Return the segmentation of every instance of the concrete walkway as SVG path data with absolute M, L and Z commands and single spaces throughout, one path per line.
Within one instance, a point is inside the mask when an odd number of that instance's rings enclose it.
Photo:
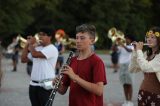
M 19 62 L 18 67 L 18 71 L 16 72 L 11 72 L 12 68 L 12 63 L 10 59 L 2 58 L 2 65 L 3 75 L 2 82 L 2 86 L 0 90 L 0 106 L 31 106 L 28 95 L 28 89 L 30 78 L 27 74 L 26 71 L 26 64 L 21 64 L 23 63 Z M 111 68 L 107 67 L 111 64 L 109 55 L 99 55 L 103 60 L 105 64 L 108 83 L 105 87 L 104 92 L 104 106 L 121 106 L 124 100 L 124 96 L 122 87 L 120 84 L 119 80 L 118 73 L 113 73 L 113 69 L 109 69 Z M 137 94 L 139 87 L 140 84 L 143 78 L 143 77 L 142 73 L 137 73 L 133 75 L 133 91 L 134 89 L 133 96 L 133 101 L 135 105 L 136 106 L 137 106 Z M 68 104 L 68 91 L 67 94 L 63 95 L 59 95 L 57 92 L 55 99 L 53 103 L 53 106 L 67 106 Z M 65 58 L 66 57 L 69 55 L 65 54 Z

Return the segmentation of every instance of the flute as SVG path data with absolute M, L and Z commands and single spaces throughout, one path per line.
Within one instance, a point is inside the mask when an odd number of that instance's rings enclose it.
M 153 44 L 144 43 L 143 45 L 145 46 L 149 46 Z M 134 46 L 136 43 L 131 43 L 130 45 Z

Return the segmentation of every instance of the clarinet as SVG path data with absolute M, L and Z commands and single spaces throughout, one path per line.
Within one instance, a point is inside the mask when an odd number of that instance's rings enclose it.
M 55 84 L 53 89 L 46 104 L 44 105 L 47 106 L 52 106 L 53 100 L 54 102 L 54 98 L 56 94 L 56 93 L 58 90 L 60 84 L 63 77 L 63 76 L 64 75 L 60 74 L 60 77 L 56 84 Z M 74 53 L 71 51 L 70 50 L 69 56 L 66 62 L 66 65 L 69 65 L 71 60 L 71 58 L 72 58 Z M 64 67 L 64 64 L 60 70 L 60 72 L 61 72 Z

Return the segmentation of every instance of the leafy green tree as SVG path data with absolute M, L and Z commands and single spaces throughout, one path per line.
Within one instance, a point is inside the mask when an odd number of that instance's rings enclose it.
M 56 25 L 55 22 L 56 21 L 54 17 L 55 17 L 56 14 L 58 14 L 57 9 L 56 9 L 58 4 L 59 4 L 60 1 L 58 0 L 39 0 L 35 3 L 37 4 L 32 8 L 31 12 L 30 10 L 32 16 L 34 17 L 34 21 L 27 26 L 24 32 L 24 33 L 27 32 L 32 32 L 36 33 L 39 29 L 43 27 L 48 27 L 46 28 L 52 29 L 54 30 Z
M 131 34 L 137 37 L 138 40 L 143 40 L 146 31 L 150 26 L 155 25 L 160 25 L 159 20 L 160 16 L 159 12 L 160 6 L 160 2 L 157 0 L 98 0 L 68 0 L 70 1 L 64 0 L 22 0 L 24 1 L 18 0 L 13 1 L 9 0 L 0 0 L 0 15 L 1 13 L 0 22 L 0 26 L 1 30 L 0 31 L 1 37 L 9 37 L 13 32 L 22 33 L 26 36 L 28 32 L 32 32 L 36 33 L 41 27 L 46 27 L 54 30 L 54 31 L 60 28 L 64 29 L 70 37 L 75 37 L 75 27 L 80 24 L 86 23 L 90 23 L 96 26 L 99 38 L 98 42 L 95 44 L 98 49 L 110 48 L 111 44 L 111 40 L 107 37 L 108 30 L 113 27 L 115 27 L 126 34 Z
M 97 15 L 93 21 L 97 26 L 97 27 L 101 34 L 99 35 L 102 36 L 97 44 L 98 48 L 104 48 L 104 44 L 106 47 L 107 48 L 109 48 L 111 44 L 110 41 L 107 36 L 107 32 L 110 28 L 115 27 L 119 30 L 123 32 L 124 32 L 125 36 L 127 34 L 131 34 L 135 36 L 139 40 L 140 40 L 145 37 L 144 36 L 146 29 L 150 24 L 151 16 L 151 6 L 152 4 L 150 0 L 105 0 L 101 1 L 95 1 L 97 2 L 93 9 L 94 9 L 93 12 L 94 15 L 98 14 Z
M 160 0 L 151 0 L 153 5 L 152 5 L 151 9 L 152 8 L 151 14 L 152 20 L 152 25 L 159 26 L 160 26 L 160 21 L 159 23 L 160 15 L 160 11 L 159 13 L 160 9 Z
M 99 39 L 100 38 L 96 44 L 97 47 L 100 48 L 106 48 L 108 49 L 111 45 L 111 41 L 112 40 L 108 39 L 108 30 L 113 27 L 115 27 L 123 32 L 125 32 L 124 31 L 126 27 L 128 22 L 127 17 L 127 15 L 130 9 L 130 0 L 104 0 L 100 1 L 96 1 L 95 5 L 92 8 L 92 22 L 96 24 L 99 35 Z
M 17 32 L 18 33 L 22 33 L 24 29 L 29 23 L 33 21 L 33 19 L 31 15 L 30 17 L 29 10 L 34 6 L 34 2 L 31 0 L 22 0 L 24 1 L 20 0 L 1 0 L 0 3 L 0 12 L 1 16 L 0 21 L 0 26 L 1 30 L 0 33 L 1 35 L 6 37 L 13 33 Z
M 137 37 L 137 40 L 143 40 L 145 35 L 146 29 L 150 26 L 151 20 L 150 22 L 151 18 L 151 7 L 152 5 L 151 0 L 133 0 L 133 2 L 131 4 L 131 8 L 128 14 L 128 20 L 127 27 L 125 31 L 127 32 L 125 33 L 131 34 Z

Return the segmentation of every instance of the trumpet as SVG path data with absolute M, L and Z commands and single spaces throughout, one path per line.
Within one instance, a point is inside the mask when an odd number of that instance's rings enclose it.
M 18 42 L 19 42 L 21 48 L 24 48 L 27 42 L 27 39 L 24 38 L 20 35 L 18 35 L 16 39 L 17 41 Z M 38 34 L 34 34 L 36 35 L 34 36 L 36 40 L 36 43 L 39 44 L 40 44 L 41 39 L 40 41 Z

